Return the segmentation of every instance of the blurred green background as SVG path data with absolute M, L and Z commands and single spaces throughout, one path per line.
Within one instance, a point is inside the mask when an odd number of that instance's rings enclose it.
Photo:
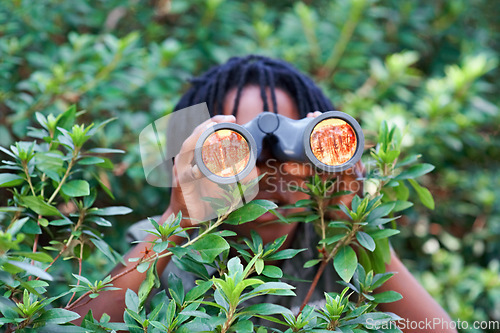
M 287 60 L 315 79 L 339 109 L 359 118 L 369 142 L 375 142 L 375 131 L 382 120 L 398 124 L 405 130 L 405 154 L 420 153 L 421 161 L 436 165 L 435 171 L 422 181 L 434 195 L 436 206 L 433 211 L 420 204 L 408 209 L 399 224 L 402 234 L 393 241 L 394 248 L 421 282 L 454 318 L 471 323 L 476 320 L 500 320 L 500 134 L 498 49 L 500 45 L 500 3 L 486 0 L 422 1 L 265 1 L 85 0 L 1 0 L 0 8 L 0 145 L 5 146 L 24 138 L 36 112 L 59 114 L 73 104 L 86 111 L 79 121 L 90 123 L 117 117 L 99 137 L 99 146 L 125 149 L 127 155 L 113 158 L 117 164 L 110 175 L 102 174 L 102 180 L 111 186 L 117 202 L 134 209 L 134 215 L 115 220 L 117 227 L 106 237 L 113 246 L 123 252 L 128 246 L 123 240 L 125 228 L 138 219 L 162 213 L 168 203 L 168 192 L 145 183 L 138 146 L 138 134 L 150 122 L 169 113 L 188 85 L 186 80 L 233 56 L 257 53 Z M 96 264 L 102 270 L 94 273 L 102 276 L 111 267 L 104 261 Z M 111 200 L 103 194 L 101 201 L 104 206 Z M 463 332 L 491 332 L 469 328 Z M 416 193 L 409 193 L 412 199 L 418 201 Z M 8 193 L 0 192 L 3 202 Z

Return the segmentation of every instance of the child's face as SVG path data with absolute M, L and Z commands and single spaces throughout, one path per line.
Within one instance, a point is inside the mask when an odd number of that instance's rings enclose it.
M 272 155 L 268 154 L 264 160 L 257 163 L 257 168 L 259 175 L 265 173 L 264 177 L 259 184 L 259 192 L 256 199 L 265 199 L 273 201 L 280 206 L 293 204 L 299 200 L 308 198 L 303 192 L 293 191 L 288 188 L 289 185 L 302 186 L 306 177 L 311 174 L 312 170 L 308 166 L 293 162 L 279 162 Z M 252 120 L 262 112 L 263 108 L 263 102 L 261 98 L 260 89 L 258 86 L 247 86 L 242 91 L 236 116 L 236 124 L 244 124 Z M 280 89 L 275 90 L 278 113 L 287 117 L 294 119 L 299 119 L 299 113 L 293 99 L 284 91 Z M 258 228 L 262 228 L 262 223 L 272 221 L 277 217 L 270 213 L 266 213 L 253 223 L 249 223 L 238 226 L 238 233 L 244 234 L 251 229 Z M 223 113 L 227 115 L 232 114 L 235 98 L 238 90 L 234 89 L 227 94 L 224 102 Z M 267 92 L 268 100 L 268 104 L 272 109 L 272 103 L 269 90 Z M 285 214 L 298 211 L 289 209 L 289 210 L 279 212 Z

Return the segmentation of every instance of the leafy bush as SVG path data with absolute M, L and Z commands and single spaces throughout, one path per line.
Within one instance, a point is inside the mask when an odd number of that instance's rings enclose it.
M 417 158 L 412 156 L 395 165 L 400 154 L 401 134 L 395 127 L 382 126 L 378 146 L 371 152 L 376 164 L 368 179 L 377 184 L 375 191 L 364 198 L 354 197 L 351 209 L 343 204 L 331 206 L 331 199 L 347 193 L 334 191 L 335 180 L 314 176 L 306 187 L 297 189 L 308 194 L 311 199 L 298 201 L 293 207 L 307 207 L 313 211 L 287 218 L 274 211 L 276 204 L 265 200 L 255 200 L 234 211 L 234 198 L 241 191 L 240 187 L 230 188 L 236 195 L 211 201 L 219 215 L 218 219 L 202 223 L 197 236 L 191 239 L 180 224 L 183 215 L 172 216 L 162 225 L 151 219 L 154 234 L 158 236 L 150 251 L 139 258 L 129 259 L 136 264 L 127 271 L 95 281 L 81 274 L 85 262 L 96 256 L 93 250 L 98 249 L 112 264 L 122 259 L 102 238 L 98 227 L 111 227 L 106 217 L 131 212 L 127 207 L 94 207 L 98 185 L 105 193 L 111 194 L 96 172 L 96 168 L 111 167 L 111 162 L 98 154 L 122 152 L 113 149 L 99 148 L 85 149 L 84 145 L 107 123 L 95 127 L 73 124 L 78 114 L 73 106 L 59 116 L 36 114 L 40 128 L 31 128 L 29 135 L 39 140 L 18 142 L 8 149 L 0 147 L 10 158 L 1 168 L 11 171 L 1 174 L 0 185 L 9 188 L 12 195 L 7 207 L 3 207 L 3 227 L 1 231 L 1 304 L 2 322 L 8 331 L 32 328 L 47 331 L 79 318 L 78 314 L 72 311 L 88 298 L 99 297 L 100 293 L 115 289 L 112 281 L 134 270 L 148 273 L 137 294 L 128 289 L 123 324 L 109 322 L 109 317 L 104 316 L 98 321 L 89 313 L 82 322 L 83 330 L 109 331 L 115 329 L 126 329 L 132 332 L 153 331 L 185 331 L 254 332 L 254 324 L 247 319 L 258 317 L 288 327 L 288 332 L 306 332 L 337 329 L 346 330 L 370 328 L 374 321 L 378 326 L 399 319 L 396 315 L 377 311 L 377 304 L 400 300 L 402 295 L 392 291 L 372 293 L 393 275 L 385 272 L 385 264 L 390 261 L 388 237 L 399 233 L 398 229 L 382 227 L 398 218 L 394 213 L 410 207 L 405 182 L 410 182 L 425 205 L 433 204 L 432 195 L 413 179 L 434 169 L 429 164 L 414 164 Z M 270 244 L 265 244 L 256 232 L 243 244 L 230 244 L 225 238 L 235 233 L 216 231 L 222 223 L 239 224 L 253 220 L 270 210 L 285 222 L 298 221 L 316 224 L 320 230 L 319 259 L 305 263 L 305 268 L 320 264 L 317 275 L 321 276 L 325 266 L 332 263 L 346 288 L 340 294 L 325 293 L 326 305 L 322 310 L 306 306 L 311 293 L 304 299 L 300 317 L 278 304 L 262 303 L 246 306 L 245 301 L 264 295 L 294 296 L 292 285 L 282 282 L 283 272 L 271 262 L 293 258 L 301 249 L 279 250 L 287 236 L 280 237 Z M 199 278 L 197 286 L 186 294 L 180 279 L 173 274 L 169 276 L 169 297 L 163 290 L 151 299 L 151 309 L 147 312 L 146 301 L 153 288 L 160 286 L 155 264 L 159 258 L 174 255 L 179 265 Z M 341 210 L 348 218 L 344 221 L 329 221 L 328 211 Z M 173 234 L 189 238 L 187 242 L 179 246 L 169 239 Z M 234 247 L 242 257 L 229 258 L 229 247 Z M 213 277 L 208 275 L 205 265 L 215 268 L 219 274 Z M 56 289 L 45 281 L 59 281 Z M 259 326 L 258 332 L 267 332 L 265 326 Z M 351 301 L 353 292 L 357 294 L 357 302 Z M 311 292 L 316 286 L 316 277 L 310 287 Z M 395 198 L 390 196 L 398 188 Z

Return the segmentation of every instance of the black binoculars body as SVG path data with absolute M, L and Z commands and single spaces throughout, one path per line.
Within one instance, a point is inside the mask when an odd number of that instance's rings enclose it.
M 329 172 L 339 172 L 349 169 L 360 160 L 364 146 L 364 136 L 360 126 L 354 118 L 340 111 L 328 111 L 315 118 L 305 118 L 298 120 L 294 120 L 281 115 L 269 112 L 263 112 L 251 121 L 243 125 L 228 123 L 217 124 L 204 132 L 197 141 L 195 153 L 195 161 L 202 173 L 209 179 L 220 184 L 236 183 L 250 174 L 262 152 L 264 144 L 268 147 L 275 158 L 281 161 L 294 161 L 304 163 L 310 162 L 314 167 Z

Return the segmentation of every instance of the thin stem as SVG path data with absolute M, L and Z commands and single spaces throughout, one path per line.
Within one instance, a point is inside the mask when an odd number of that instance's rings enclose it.
M 73 241 L 74 237 L 74 232 L 72 232 L 68 240 L 60 251 L 50 264 L 45 268 L 45 272 L 49 271 L 48 270 L 66 250 L 71 242 Z M 79 218 L 75 227 L 74 231 L 77 231 L 80 227 L 81 226 L 86 215 L 86 210 L 82 209 L 80 212 Z M 40 278 L 38 277 L 36 280 Z
M 349 234 L 337 243 L 334 248 L 327 257 L 325 255 L 320 266 L 315 276 L 305 297 L 298 314 L 297 313 L 297 317 L 302 311 L 307 304 L 315 289 L 317 284 L 325 269 L 327 264 L 334 258 L 341 246 L 348 246 L 354 238 L 356 233 L 359 228 L 359 225 L 354 224 L 352 229 Z
M 27 182 L 28 182 L 30 188 L 33 195 L 34 196 L 36 196 L 33 185 L 31 181 L 31 177 L 30 177 L 28 168 L 27 167 L 27 163 L 24 161 L 22 161 L 22 164 L 24 172 L 27 178 Z
M 55 198 L 58 193 L 62 187 L 62 186 L 69 175 L 71 170 L 75 163 L 79 152 L 78 148 L 76 148 L 73 153 L 73 155 L 71 160 L 65 173 L 58 186 L 52 195 L 49 199 L 47 203 L 50 204 Z
M 79 263 L 79 271 L 78 275 L 82 276 L 81 275 L 82 270 L 83 252 L 83 244 L 84 243 L 80 242 L 80 255 L 78 259 Z M 71 302 L 76 294 L 76 290 L 72 295 L 66 306 L 67 307 Z M 76 286 L 79 286 L 80 282 L 82 281 L 78 280 Z
M 322 237 L 323 240 L 326 239 L 326 228 L 324 215 L 325 215 L 323 204 L 324 203 L 322 199 L 318 199 L 318 210 L 320 218 L 321 225 Z M 326 244 L 324 242 L 323 244 L 323 250 L 327 249 L 326 248 Z

